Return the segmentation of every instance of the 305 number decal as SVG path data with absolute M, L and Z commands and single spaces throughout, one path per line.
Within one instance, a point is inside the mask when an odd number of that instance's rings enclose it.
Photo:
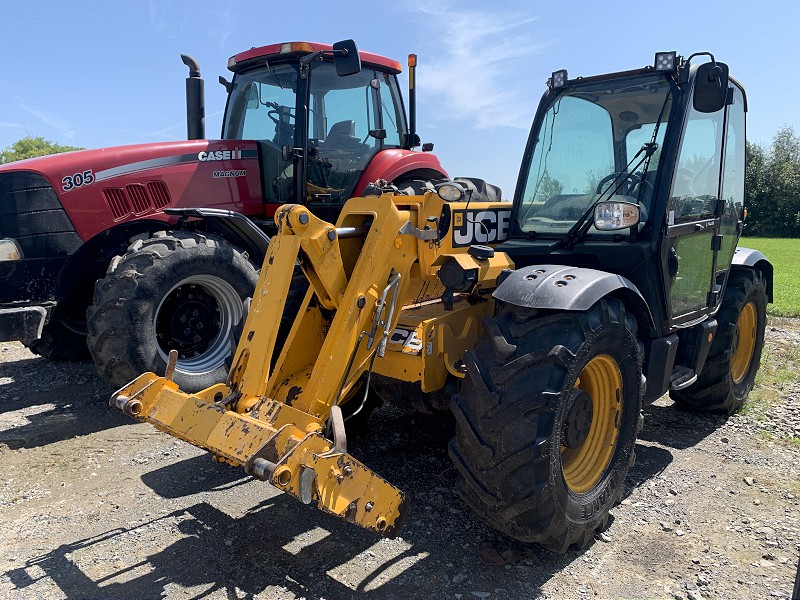
M 69 176 L 65 176 L 62 180 L 62 188 L 64 191 L 68 191 L 72 189 L 81 187 L 93 183 L 95 179 L 92 170 L 86 170 L 81 173 L 77 173 Z

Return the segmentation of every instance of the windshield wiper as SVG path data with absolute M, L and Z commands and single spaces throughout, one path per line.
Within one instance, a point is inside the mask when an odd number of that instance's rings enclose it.
M 604 191 L 602 191 L 575 223 L 568 231 L 562 242 L 562 247 L 569 248 L 573 247 L 585 234 L 591 226 L 590 217 L 598 203 L 615 195 L 621 188 L 627 179 L 631 177 L 641 165 L 653 155 L 659 146 L 654 142 L 649 142 L 644 144 L 624 168 Z M 632 163 L 642 154 L 644 154 L 636 165 L 630 169 Z M 642 183 L 644 180 L 644 172 L 641 176 Z M 639 184 L 644 187 L 643 183 Z
M 612 182 L 606 191 L 613 189 L 612 193 L 607 197 L 610 197 L 618 191 L 624 182 L 628 178 L 644 163 L 644 168 L 640 178 L 640 188 L 637 200 L 641 202 L 645 178 L 650 164 L 650 160 L 658 147 L 656 141 L 658 133 L 666 107 L 672 95 L 671 89 L 666 95 L 655 124 L 650 142 L 644 144 L 624 169 Z M 585 235 L 591 225 L 588 219 L 592 214 L 596 205 L 600 202 L 606 192 L 604 190 L 569 230 L 562 243 L 562 247 L 571 248 Z M 633 169 L 629 171 L 630 166 L 642 152 L 644 155 Z M 614 186 L 615 181 L 624 175 L 624 177 Z

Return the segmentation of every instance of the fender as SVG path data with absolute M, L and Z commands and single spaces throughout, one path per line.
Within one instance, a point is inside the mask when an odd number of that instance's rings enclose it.
M 360 196 L 367 184 L 374 182 L 378 179 L 384 179 L 391 182 L 405 174 L 414 171 L 421 172 L 427 177 L 436 179 L 448 177 L 447 172 L 442 167 L 438 158 L 433 154 L 426 152 L 417 152 L 398 148 L 381 150 L 372 158 L 355 188 L 353 194 L 355 196 Z
M 766 290 L 767 298 L 769 303 L 773 303 L 773 276 L 774 268 L 772 264 L 762 252 L 752 249 L 744 247 L 737 247 L 731 262 L 732 269 L 746 267 L 759 269 L 763 274 L 766 280 L 767 289 Z
M 532 265 L 511 272 L 493 292 L 493 298 L 513 305 L 530 308 L 572 311 L 582 311 L 587 310 L 602 298 L 615 292 L 638 318 L 642 329 L 651 331 L 654 326 L 652 315 L 647 304 L 636 286 L 627 278 L 611 273 L 592 269 L 558 265 Z

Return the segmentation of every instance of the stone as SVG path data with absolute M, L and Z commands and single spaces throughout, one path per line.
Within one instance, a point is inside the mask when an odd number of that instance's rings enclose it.
M 754 478 L 750 477 L 746 477 L 745 476 L 744 481 L 748 486 L 752 486 L 755 482 Z

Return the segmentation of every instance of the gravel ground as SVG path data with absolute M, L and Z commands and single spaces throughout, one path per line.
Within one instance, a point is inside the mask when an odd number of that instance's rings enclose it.
M 800 540 L 800 444 L 785 439 L 800 438 L 800 384 L 796 379 L 776 385 L 769 411 L 746 411 L 729 419 L 677 412 L 666 397 L 647 409 L 625 500 L 613 512 L 613 523 L 589 549 L 558 556 L 533 546 L 514 547 L 495 535 L 458 502 L 451 488 L 456 475 L 444 450 L 452 432 L 452 421 L 384 407 L 372 415 L 370 432 L 350 441 L 351 451 L 413 496 L 412 512 L 400 538 L 386 541 L 303 505 L 147 425 L 136 424 L 105 404 L 111 391 L 97 377 L 91 363 L 55 364 L 34 356 L 17 343 L 3 343 L 0 352 L 0 598 L 282 598 L 469 599 L 590 598 L 789 598 L 794 580 Z M 800 321 L 780 320 L 769 324 L 766 352 L 780 359 L 800 347 Z

